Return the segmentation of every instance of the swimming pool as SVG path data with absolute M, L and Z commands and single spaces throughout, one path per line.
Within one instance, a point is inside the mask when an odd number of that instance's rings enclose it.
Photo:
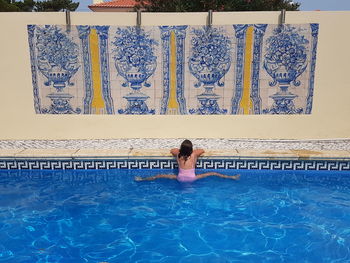
M 133 182 L 133 176 L 143 176 L 166 172 L 175 172 L 171 170 L 124 170 L 19 171 L 0 171 L 0 262 L 163 262 L 290 262 L 350 262 L 350 171 L 264 171 L 240 170 L 242 180 L 234 181 L 217 178 L 207 178 L 192 184 L 181 184 L 176 181 L 160 180 L 153 182 Z M 237 170 L 215 170 L 232 176 Z

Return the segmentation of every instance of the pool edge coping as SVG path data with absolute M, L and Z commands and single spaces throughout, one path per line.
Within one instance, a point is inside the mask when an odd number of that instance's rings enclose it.
M 0 160 L 37 160 L 41 159 L 50 160 L 97 160 L 120 159 L 158 159 L 163 160 L 173 159 L 168 150 L 162 149 L 0 149 Z M 219 149 L 217 150 L 208 150 L 200 159 L 206 160 L 215 159 L 254 160 L 325 160 L 350 161 L 350 151 L 342 150 L 322 150 L 318 151 L 312 150 L 275 150 L 267 149 L 263 150 L 247 149 L 239 149 L 225 150 Z

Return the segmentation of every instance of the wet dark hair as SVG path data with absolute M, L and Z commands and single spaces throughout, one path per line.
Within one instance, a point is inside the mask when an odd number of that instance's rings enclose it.
M 189 140 L 184 140 L 181 144 L 178 156 L 179 160 L 182 156 L 184 159 L 186 163 L 187 160 L 191 155 L 193 151 L 193 145 L 191 141 Z

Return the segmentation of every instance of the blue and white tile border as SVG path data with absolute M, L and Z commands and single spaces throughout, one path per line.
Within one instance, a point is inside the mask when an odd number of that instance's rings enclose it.
M 77 159 L 67 158 L 56 159 L 44 158 L 37 158 L 33 159 L 19 158 L 14 159 L 6 158 L 0 158 L 0 170 L 74 170 L 121 169 L 176 169 L 177 165 L 174 159 L 166 158 L 151 158 L 144 157 L 140 158 L 107 158 L 103 159 L 81 158 Z M 258 159 L 241 159 L 224 157 L 226 158 L 212 158 L 200 159 L 197 164 L 197 168 L 202 169 L 228 169 L 259 170 L 288 170 L 323 171 L 350 171 L 350 159 L 324 159 L 302 160 L 274 159 L 276 160 Z

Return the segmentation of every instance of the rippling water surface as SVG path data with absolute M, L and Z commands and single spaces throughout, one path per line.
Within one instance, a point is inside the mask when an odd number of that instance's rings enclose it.
M 236 181 L 218 178 L 207 178 L 188 185 L 165 179 L 152 182 L 133 182 L 133 176 L 143 176 L 174 171 L 138 170 L 105 171 L 10 171 L 0 171 L 0 262 L 70 262 L 74 263 L 87 262 L 137 262 L 141 263 L 156 262 L 192 263 L 256 262 L 350 262 L 350 172 L 310 172 L 240 171 L 242 180 Z M 222 170 L 218 172 L 234 175 L 235 171 Z

